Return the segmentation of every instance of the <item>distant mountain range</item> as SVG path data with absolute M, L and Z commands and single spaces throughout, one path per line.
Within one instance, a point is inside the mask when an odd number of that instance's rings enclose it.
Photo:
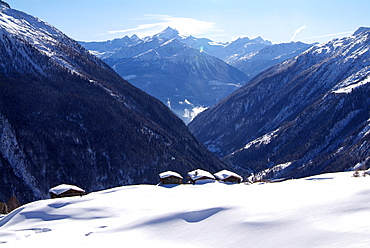
M 168 170 L 174 170 L 182 174 L 197 168 L 202 168 L 214 172 L 224 168 L 223 164 L 195 139 L 181 120 L 174 115 L 164 104 L 125 81 L 106 64 L 90 53 L 79 44 L 51 26 L 35 17 L 10 8 L 8 4 L 0 0 L 0 185 L 0 201 L 6 201 L 14 194 L 22 203 L 47 197 L 49 188 L 62 183 L 78 185 L 86 190 L 90 191 L 128 184 L 155 183 L 159 181 L 158 173 Z
M 259 178 L 286 178 L 307 176 L 325 172 L 341 171 L 369 167 L 370 160 L 370 28 L 360 28 L 350 37 L 333 40 L 327 43 L 316 45 L 296 57 L 274 66 L 264 71 L 244 86 L 222 101 L 198 115 L 189 125 L 190 130 L 212 151 L 230 165 L 254 174 Z
M 196 38 L 192 36 L 181 36 L 177 30 L 169 27 L 163 31 L 153 36 L 140 39 L 136 35 L 103 42 L 80 42 L 84 47 L 107 63 L 120 75 L 136 86 L 165 103 L 168 107 L 187 123 L 193 119 L 198 113 L 224 98 L 248 82 L 252 77 L 271 66 L 294 56 L 308 49 L 311 45 L 299 42 L 274 45 L 260 37 L 254 39 L 240 38 L 230 43 L 218 43 L 205 38 Z

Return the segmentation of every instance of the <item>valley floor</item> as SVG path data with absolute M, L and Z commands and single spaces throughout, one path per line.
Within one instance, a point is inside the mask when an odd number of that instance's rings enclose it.
M 82 197 L 42 200 L 25 205 L 9 214 L 0 218 L 0 247 L 159 247 L 277 247 L 370 247 L 370 177 L 353 177 L 353 172 L 341 172 L 275 183 L 244 185 L 228 185 L 221 183 L 210 183 L 202 185 L 184 185 L 169 187 L 147 185 L 125 186 L 92 193 Z

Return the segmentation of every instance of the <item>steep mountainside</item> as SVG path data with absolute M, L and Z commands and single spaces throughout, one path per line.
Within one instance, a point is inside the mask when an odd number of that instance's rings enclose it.
M 361 27 L 352 37 L 334 40 L 325 44 L 317 45 L 297 57 L 266 70 L 245 86 L 212 108 L 201 113 L 189 126 L 190 130 L 211 150 L 231 164 L 256 173 L 263 171 L 266 177 L 297 177 L 324 172 L 345 170 L 361 166 L 368 166 L 370 154 L 369 132 L 370 78 L 370 53 L 369 49 L 370 29 Z
M 307 44 L 300 42 L 292 42 L 288 43 L 276 44 L 267 46 L 254 53 L 238 54 L 229 58 L 228 63 L 233 66 L 240 70 L 252 78 L 264 70 L 272 66 L 294 57 L 298 55 L 306 50 L 312 46 L 311 44 Z
M 159 101 L 133 86 L 119 76 L 107 65 L 92 55 L 80 45 L 53 27 L 36 18 L 19 11 L 11 9 L 5 3 L 0 3 L 0 178 L 0 201 L 5 201 L 15 194 L 22 203 L 46 197 L 49 188 L 61 183 L 75 184 L 89 191 L 125 184 L 158 183 L 158 173 L 170 169 L 184 174 L 188 171 L 201 167 L 215 172 L 224 166 L 192 136 L 183 123 Z

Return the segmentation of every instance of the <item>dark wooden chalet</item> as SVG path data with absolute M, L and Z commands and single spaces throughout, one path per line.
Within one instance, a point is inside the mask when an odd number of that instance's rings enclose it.
M 244 179 L 241 176 L 233 172 L 227 170 L 223 170 L 219 172 L 214 174 L 217 179 L 218 180 L 223 182 L 232 183 L 242 183 L 240 182 Z
M 166 184 L 182 184 L 183 177 L 179 174 L 175 172 L 171 171 L 167 171 L 159 174 L 161 184 L 165 185 Z
M 49 190 L 50 196 L 52 198 L 70 197 L 73 196 L 81 196 L 86 195 L 86 194 L 85 190 L 73 185 L 61 184 Z

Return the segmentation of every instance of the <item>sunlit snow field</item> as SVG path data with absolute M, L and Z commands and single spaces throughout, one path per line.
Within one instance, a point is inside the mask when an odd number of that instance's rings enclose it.
M 37 201 L 26 205 L 5 216 L 0 217 L 0 247 L 7 247 L 189 247 L 223 247 L 227 246 L 244 247 L 370 247 L 370 177 L 352 177 L 353 172 L 328 174 L 276 183 L 245 185 L 228 185 L 221 183 L 211 183 L 200 185 L 184 185 L 168 187 L 149 185 L 125 186 L 92 193 L 85 196 Z

